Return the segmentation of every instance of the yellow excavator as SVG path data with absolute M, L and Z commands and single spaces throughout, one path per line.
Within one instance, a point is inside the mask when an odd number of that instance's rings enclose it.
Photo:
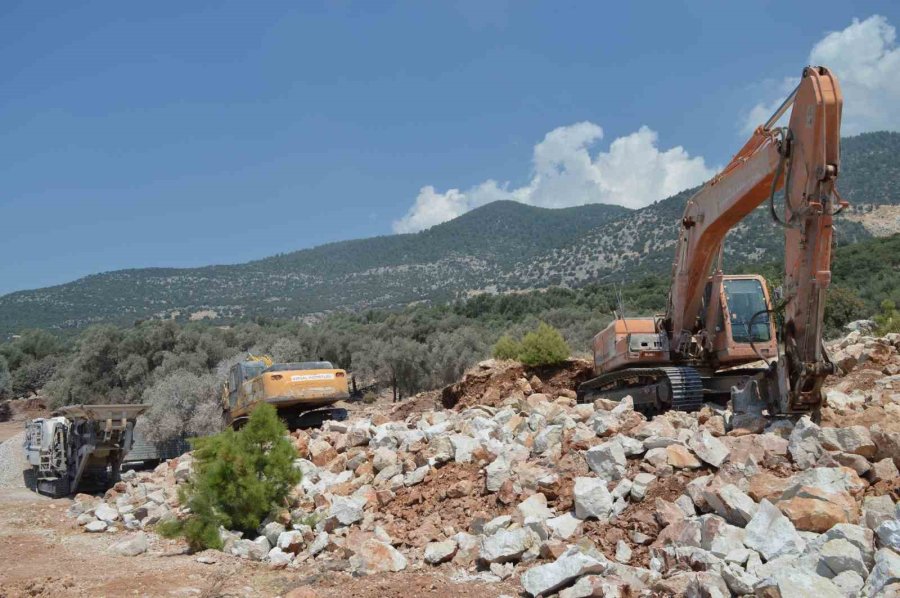
M 254 407 L 263 402 L 273 405 L 291 429 L 317 427 L 325 420 L 346 420 L 346 409 L 331 407 L 336 403 L 350 398 L 350 388 L 349 377 L 346 371 L 335 367 L 329 361 L 317 361 L 286 363 L 276 363 L 267 355 L 258 356 L 250 354 L 247 359 L 232 366 L 223 389 L 222 405 L 226 423 L 237 429 L 245 423 Z

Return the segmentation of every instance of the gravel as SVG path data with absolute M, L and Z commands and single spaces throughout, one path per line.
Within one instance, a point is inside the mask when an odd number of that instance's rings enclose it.
M 23 472 L 29 468 L 22 446 L 25 436 L 25 432 L 23 431 L 0 444 L 0 488 L 25 488 Z

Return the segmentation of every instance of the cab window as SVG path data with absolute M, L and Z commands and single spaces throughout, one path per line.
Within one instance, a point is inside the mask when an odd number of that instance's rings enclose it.
M 740 343 L 752 343 L 766 342 L 770 340 L 770 321 L 762 286 L 760 281 L 752 279 L 732 280 L 726 279 L 723 284 L 731 327 L 732 341 Z

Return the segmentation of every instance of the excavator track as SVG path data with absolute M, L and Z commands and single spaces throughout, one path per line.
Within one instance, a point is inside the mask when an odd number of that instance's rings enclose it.
M 578 396 L 580 402 L 588 402 L 600 397 L 605 397 L 615 400 L 620 400 L 626 396 L 632 396 L 636 409 L 644 411 L 659 412 L 671 409 L 682 411 L 695 411 L 701 409 L 703 402 L 703 386 L 701 377 L 695 368 L 684 366 L 668 367 L 632 368 L 601 375 L 584 383 L 579 387 Z

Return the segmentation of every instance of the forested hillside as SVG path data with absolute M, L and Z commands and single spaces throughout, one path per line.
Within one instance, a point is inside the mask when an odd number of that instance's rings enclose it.
M 286 318 L 318 317 L 335 311 L 393 308 L 421 301 L 445 302 L 485 293 L 529 290 L 557 285 L 577 287 L 596 281 L 638 280 L 648 275 L 666 275 L 670 269 L 677 228 L 684 205 L 692 189 L 638 210 L 597 204 L 552 211 L 511 202 L 489 204 L 424 232 L 335 243 L 238 265 L 183 269 L 161 268 L 126 270 L 94 275 L 56 287 L 13 293 L 0 298 L 0 339 L 30 327 L 72 332 L 98 322 L 128 325 L 143 319 L 206 319 L 222 323 L 255 316 Z M 900 133 L 872 133 L 844 139 L 840 191 L 855 207 L 835 223 L 835 238 L 840 245 L 900 231 L 900 164 Z M 726 266 L 733 269 L 749 263 L 765 263 L 779 259 L 783 249 L 781 232 L 762 208 L 731 232 L 726 248 Z

